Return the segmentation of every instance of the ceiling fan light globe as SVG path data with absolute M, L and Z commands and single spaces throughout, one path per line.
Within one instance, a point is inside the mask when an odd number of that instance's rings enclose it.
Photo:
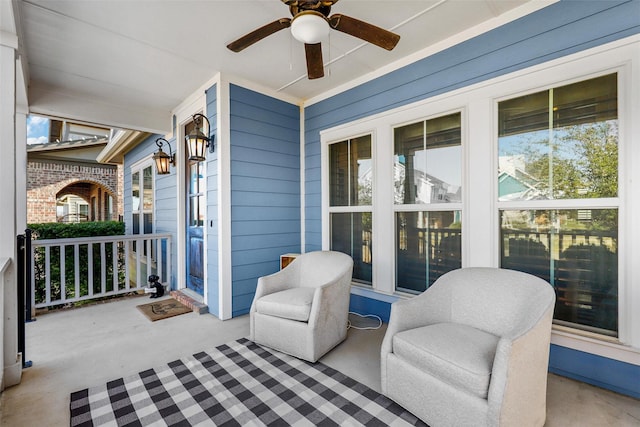
M 329 24 L 321 13 L 310 11 L 300 13 L 294 18 L 291 24 L 291 32 L 294 38 L 299 41 L 306 44 L 315 44 L 319 43 L 328 36 L 330 29 Z

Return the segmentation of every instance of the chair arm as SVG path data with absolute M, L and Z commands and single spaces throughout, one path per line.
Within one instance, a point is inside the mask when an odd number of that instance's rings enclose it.
M 327 324 L 332 319 L 338 322 L 344 321 L 345 329 L 347 325 L 350 288 L 350 282 L 343 275 L 315 289 L 309 320 L 309 324 L 310 328 L 315 329 Z M 333 325 L 339 328 L 340 325 Z
M 547 376 L 550 347 L 551 325 L 553 313 L 552 305 L 537 323 L 526 330 L 519 329 L 508 335 L 500 338 L 494 359 L 488 395 L 489 411 L 489 418 L 508 424 L 507 420 L 522 420 L 524 425 L 543 425 L 544 421 Z
M 391 344 L 391 340 L 394 335 L 403 331 L 432 324 L 446 322 L 450 321 L 450 303 L 441 299 L 438 294 L 427 291 L 408 300 L 401 300 L 397 301 L 392 304 L 390 318 L 383 343 L 383 350 L 386 343 L 388 352 L 392 351 Z
M 253 301 L 253 305 L 260 297 L 270 294 L 291 288 L 297 285 L 297 268 L 291 264 L 288 267 L 272 274 L 258 278 L 256 290 Z

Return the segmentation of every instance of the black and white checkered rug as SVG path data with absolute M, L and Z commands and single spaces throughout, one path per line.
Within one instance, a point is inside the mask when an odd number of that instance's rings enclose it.
M 217 347 L 214 351 L 200 353 L 170 363 L 162 368 L 143 371 L 136 375 L 111 381 L 104 385 L 83 390 L 71 394 L 71 426 L 203 426 L 207 425 L 242 426 L 286 425 L 307 426 L 381 426 L 426 425 L 392 401 L 364 385 L 321 363 L 312 364 L 278 352 L 261 347 L 246 339 L 241 339 L 235 342 Z

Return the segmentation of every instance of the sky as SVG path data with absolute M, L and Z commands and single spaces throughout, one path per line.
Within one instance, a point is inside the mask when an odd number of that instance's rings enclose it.
M 49 120 L 50 119 L 38 116 L 30 115 L 27 118 L 27 144 L 40 144 L 48 142 L 49 130 Z

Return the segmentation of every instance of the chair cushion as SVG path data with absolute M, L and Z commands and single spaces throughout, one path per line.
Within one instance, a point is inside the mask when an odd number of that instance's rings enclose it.
M 421 370 L 453 386 L 466 390 L 470 393 L 482 398 L 487 398 L 492 368 L 499 337 L 466 325 L 450 323 L 440 323 L 401 332 L 395 335 L 393 339 L 393 352 L 399 357 Z
M 285 290 L 266 295 L 258 299 L 256 303 L 256 311 L 262 314 L 300 321 L 307 322 L 309 319 L 315 288 L 300 287 Z

